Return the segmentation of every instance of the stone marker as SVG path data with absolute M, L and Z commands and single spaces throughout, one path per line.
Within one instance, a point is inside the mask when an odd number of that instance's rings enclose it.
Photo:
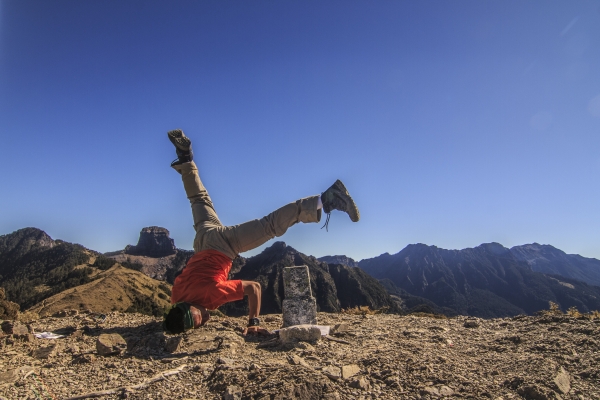
M 119 334 L 115 333 L 109 334 L 101 334 L 98 338 L 96 342 L 96 347 L 98 354 L 102 356 L 115 355 L 119 354 L 127 348 L 127 343 Z
M 282 303 L 283 319 L 283 328 L 296 325 L 310 324 L 314 325 L 317 324 L 317 315 L 316 300 L 312 295 L 309 272 L 308 266 L 299 266 L 295 267 L 287 267 L 283 269 L 284 291 L 285 298 Z

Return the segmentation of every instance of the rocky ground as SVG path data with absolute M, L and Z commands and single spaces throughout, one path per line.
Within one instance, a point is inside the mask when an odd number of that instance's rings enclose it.
M 319 324 L 338 328 L 330 335 L 312 343 L 302 342 L 283 344 L 276 337 L 244 338 L 240 333 L 247 319 L 213 316 L 205 327 L 182 335 L 164 336 L 159 319 L 137 314 L 113 313 L 105 316 L 88 313 L 43 318 L 24 325 L 4 323 L 3 330 L 14 333 L 0 337 L 0 399 L 68 399 L 98 397 L 109 399 L 321 399 L 433 399 L 441 397 L 485 399 L 600 399 L 600 319 L 577 319 L 563 315 L 551 315 L 485 320 L 462 317 L 447 319 L 379 314 L 319 314 Z M 263 325 L 271 330 L 279 329 L 282 319 L 281 315 L 262 316 Z M 31 332 L 57 332 L 67 336 L 57 339 L 37 339 Z M 120 354 L 103 356 L 99 354 L 111 351 Z

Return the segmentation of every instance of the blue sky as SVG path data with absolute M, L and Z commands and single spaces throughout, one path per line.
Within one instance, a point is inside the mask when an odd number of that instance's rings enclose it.
M 567 252 L 600 259 L 600 3 L 596 1 L 257 1 L 57 1 L 0 0 L 0 235 L 33 225 L 54 237 L 106 252 L 136 243 L 141 227 L 156 225 L 168 228 L 178 247 L 191 249 L 194 234 L 189 206 L 177 174 L 168 165 L 176 157 L 165 132 L 181 127 L 193 141 L 197 163 L 223 224 L 231 225 L 258 218 L 289 202 L 323 191 L 338 178 L 343 180 L 360 207 L 362 220 L 354 225 L 341 213 L 332 214 L 329 233 L 315 224 L 293 226 L 281 240 L 309 255 L 345 254 L 357 260 L 398 251 L 413 242 L 458 250 L 494 240 L 508 247 L 533 242 L 550 244 Z

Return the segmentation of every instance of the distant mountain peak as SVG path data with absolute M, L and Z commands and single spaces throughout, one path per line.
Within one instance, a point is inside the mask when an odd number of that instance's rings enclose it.
M 345 265 L 351 267 L 358 267 L 358 262 L 357 262 L 353 259 L 344 255 L 335 255 L 333 256 L 326 256 L 318 258 L 319 261 L 321 261 L 325 262 L 329 264 L 338 264 Z
M 510 252 L 510 249 L 507 248 L 500 244 L 496 242 L 492 242 L 488 243 L 484 243 L 476 247 L 482 249 L 490 253 L 497 255 L 505 254 Z
M 146 256 L 156 258 L 165 257 L 176 253 L 176 248 L 174 242 L 174 240 L 169 237 L 169 231 L 165 228 L 154 226 L 142 228 L 140 234 L 138 244 L 134 246 L 128 245 L 125 249 L 126 254 Z

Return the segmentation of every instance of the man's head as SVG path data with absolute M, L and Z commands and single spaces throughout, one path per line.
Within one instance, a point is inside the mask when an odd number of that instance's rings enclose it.
M 195 307 L 186 302 L 181 302 L 173 305 L 169 311 L 164 317 L 163 328 L 168 332 L 172 334 L 176 334 L 184 332 L 186 330 L 203 326 L 208 320 L 210 316 L 207 310 L 202 307 Z

